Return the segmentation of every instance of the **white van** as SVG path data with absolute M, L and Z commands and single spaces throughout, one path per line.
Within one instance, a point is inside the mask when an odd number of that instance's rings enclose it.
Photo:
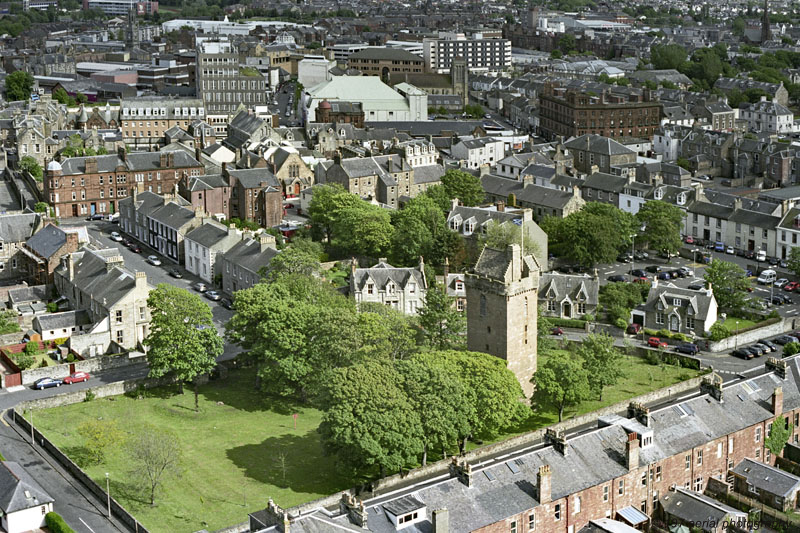
M 763 250 L 759 250 L 756 255 L 756 259 L 758 262 L 762 262 L 766 261 L 766 251 Z
M 118 221 L 120 216 L 119 212 L 115 212 L 107 215 L 106 220 L 111 222 Z
M 761 272 L 761 273 L 757 279 L 757 283 L 764 285 L 772 284 L 776 279 L 776 271 L 774 270 L 768 269 Z

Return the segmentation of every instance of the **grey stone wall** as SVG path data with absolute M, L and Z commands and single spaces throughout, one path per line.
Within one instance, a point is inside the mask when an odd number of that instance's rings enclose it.
M 720 352 L 729 350 L 733 350 L 738 346 L 743 346 L 753 343 L 758 340 L 781 334 L 792 329 L 792 320 L 788 319 L 783 320 L 767 326 L 742 333 L 729 337 L 717 342 L 709 342 L 707 350 L 713 352 Z M 703 345 L 700 349 L 706 349 Z
M 145 357 L 132 357 L 128 354 L 115 355 L 98 357 L 81 361 L 74 362 L 75 371 L 82 371 L 90 373 L 129 366 L 146 364 Z M 22 385 L 30 384 L 43 377 L 48 377 L 63 378 L 70 375 L 70 363 L 40 368 L 34 368 L 27 370 L 21 371 Z

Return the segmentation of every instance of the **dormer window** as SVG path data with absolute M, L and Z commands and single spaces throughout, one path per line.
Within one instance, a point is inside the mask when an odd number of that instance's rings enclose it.
M 657 189 L 656 188 L 654 196 L 656 200 L 661 200 L 663 197 L 663 189 L 659 189 L 661 188 Z
M 673 299 L 673 305 L 677 307 L 680 307 L 681 305 L 681 300 L 679 299 Z
M 456 218 L 455 218 L 450 221 L 450 229 L 454 230 L 458 230 L 458 229 L 460 225 L 459 220 Z
M 464 289 L 464 285 L 463 281 L 459 280 L 458 279 L 455 283 L 455 290 L 458 291 L 463 291 Z
M 368 283 L 370 284 L 367 284 L 367 294 L 373 294 L 374 290 L 374 286 L 372 283 Z
M 657 305 L 657 309 L 660 310 L 664 310 L 664 305 L 660 300 Z
M 680 193 L 677 198 L 677 203 L 680 205 L 684 205 L 686 201 L 686 194 L 684 193 Z
M 392 283 L 391 282 L 388 286 L 388 291 L 390 294 L 394 294 L 395 290 L 395 285 Z

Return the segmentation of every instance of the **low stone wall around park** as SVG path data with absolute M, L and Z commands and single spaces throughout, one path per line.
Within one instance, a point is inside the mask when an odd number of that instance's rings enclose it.
M 552 429 L 568 431 L 582 425 L 596 423 L 597 418 L 610 414 L 619 414 L 626 415 L 628 406 L 631 402 L 648 403 L 658 402 L 691 390 L 698 390 L 703 377 L 699 376 L 680 383 L 651 392 L 565 421 L 551 426 Z M 373 491 L 360 495 L 368 498 L 378 496 L 418 481 L 448 474 L 451 459 L 445 459 L 412 470 L 404 474 L 398 474 L 375 481 L 371 485 Z M 510 452 L 542 440 L 548 428 L 542 428 L 507 440 L 472 450 L 461 458 L 472 465 L 500 454 Z M 291 515 L 304 513 L 320 507 L 329 508 L 336 507 L 344 493 L 355 495 L 357 489 L 349 489 L 288 509 Z
M 71 374 L 71 365 L 74 365 L 74 370 L 87 372 L 91 373 L 130 366 L 147 364 L 145 358 L 141 356 L 132 356 L 129 354 L 122 354 L 118 355 L 113 355 L 97 357 L 84 360 L 77 360 L 73 363 L 65 363 L 53 366 L 45 367 L 38 367 L 23 371 L 21 373 L 22 384 L 25 385 L 31 384 L 40 378 L 45 377 L 64 378 Z
M 782 334 L 792 329 L 793 325 L 793 320 L 789 319 L 784 319 L 772 324 L 731 336 L 716 342 L 708 342 L 707 347 L 701 345 L 701 348 L 713 353 L 731 350 L 734 350 L 736 346 L 742 346 L 750 344 L 762 339 Z

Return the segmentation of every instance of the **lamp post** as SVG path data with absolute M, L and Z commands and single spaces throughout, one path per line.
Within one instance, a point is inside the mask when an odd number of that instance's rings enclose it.
M 632 234 L 634 235 L 631 235 L 632 244 L 631 265 L 631 279 L 633 276 L 632 272 L 635 270 L 635 240 L 636 234 Z
M 31 407 L 29 410 L 30 416 L 31 436 L 31 444 L 32 446 L 35 444 L 34 433 L 33 414 L 33 410 Z
M 735 345 L 735 349 L 738 349 L 738 340 L 739 324 L 739 320 L 736 320 L 736 328 Z
M 110 520 L 111 517 L 111 512 L 110 491 L 110 481 L 109 474 L 107 471 L 105 474 L 106 479 L 107 491 L 107 515 Z

